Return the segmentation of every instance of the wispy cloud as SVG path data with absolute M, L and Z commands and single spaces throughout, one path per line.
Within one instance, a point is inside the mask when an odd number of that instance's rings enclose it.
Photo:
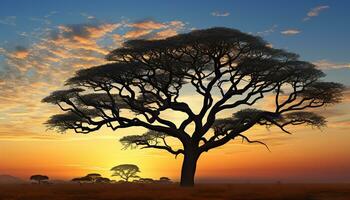
M 133 39 L 142 37 L 147 35 L 151 33 L 152 31 L 153 30 L 145 29 L 136 29 L 138 30 L 134 30 L 127 32 L 124 36 L 124 38 L 129 39 Z
M 309 20 L 313 17 L 316 17 L 317 16 L 323 11 L 330 8 L 329 7 L 328 5 L 321 5 L 323 6 L 318 6 L 313 8 L 308 12 L 306 17 L 302 20 L 305 21 Z
M 0 24 L 14 26 L 16 25 L 16 16 L 8 16 L 2 19 L 0 19 Z
M 14 51 L 12 51 L 9 55 L 9 56 L 13 56 L 13 57 L 18 59 L 22 59 L 26 58 L 29 54 L 29 50 L 25 47 L 21 46 L 16 46 Z
M 96 17 L 92 15 L 90 15 L 86 13 L 81 13 L 81 16 L 85 17 L 87 20 L 92 20 L 96 19 Z
M 151 20 L 149 20 L 145 21 L 137 22 L 129 24 L 129 26 L 134 28 L 141 29 L 158 29 L 165 28 L 166 26 L 166 24 L 160 22 L 156 22 Z
M 318 60 L 313 62 L 313 64 L 317 66 L 320 69 L 326 70 L 333 69 L 346 68 L 350 68 L 350 63 L 340 63 L 334 62 L 324 59 L 322 60 Z
M 53 16 L 54 15 L 58 14 L 60 12 L 56 11 L 53 11 L 49 12 L 46 16 L 45 14 L 44 18 L 49 18 Z
M 257 32 L 257 35 L 265 36 L 270 35 L 270 34 L 275 32 L 277 27 L 278 27 L 276 24 L 274 25 L 269 28 L 269 29 Z
M 287 29 L 285 30 L 280 32 L 281 34 L 289 36 L 294 35 L 301 33 L 301 31 L 297 29 Z
M 230 13 L 228 12 L 223 12 L 215 11 L 211 13 L 212 16 L 219 17 L 226 17 L 230 15 Z
M 126 26 L 133 28 L 133 29 L 127 32 L 123 35 L 123 38 L 128 39 L 144 38 L 145 39 L 161 39 L 175 35 L 185 27 L 185 23 L 181 21 L 176 21 L 164 22 L 164 23 L 147 20 L 148 21 L 144 21 L 133 23 L 127 24 Z M 115 37 L 119 38 L 121 37 L 117 36 Z
M 32 21 L 35 21 L 40 22 L 44 24 L 49 25 L 51 24 L 51 22 L 48 18 L 44 17 L 45 18 L 30 17 L 32 18 L 28 18 Z
M 56 11 L 52 11 L 42 17 L 32 17 L 28 19 L 32 21 L 40 22 L 45 25 L 51 25 L 52 22 L 51 22 L 50 18 L 54 15 L 58 14 L 58 12 Z

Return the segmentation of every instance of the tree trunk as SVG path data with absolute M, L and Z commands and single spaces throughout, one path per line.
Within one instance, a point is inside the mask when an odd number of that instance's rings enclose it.
M 193 152 L 185 152 L 184 156 L 183 165 L 182 163 L 181 178 L 180 185 L 184 187 L 190 187 L 194 186 L 194 180 L 196 168 L 197 161 L 199 157 L 199 155 L 197 155 Z

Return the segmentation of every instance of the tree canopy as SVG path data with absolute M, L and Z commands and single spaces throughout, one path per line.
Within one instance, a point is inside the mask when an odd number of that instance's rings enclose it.
M 75 182 L 76 182 L 80 184 L 85 183 L 109 183 L 110 181 L 110 179 L 106 178 L 101 176 L 101 174 L 95 173 L 89 173 L 91 174 L 87 174 L 86 176 L 74 178 L 70 181 Z
M 120 139 L 125 148 L 132 147 L 153 148 L 163 150 L 175 155 L 184 154 L 181 182 L 182 185 L 193 185 L 196 162 L 201 154 L 237 138 L 242 138 L 249 142 L 265 143 L 252 140 L 244 133 L 254 126 L 276 126 L 288 134 L 287 125 L 308 125 L 322 128 L 326 123 L 325 118 L 310 110 L 340 102 L 344 86 L 338 83 L 322 81 L 325 74 L 311 63 L 300 60 L 297 54 L 270 47 L 262 38 L 229 28 L 216 27 L 202 30 L 197 30 L 160 40 L 133 40 L 125 42 L 122 46 L 110 52 L 107 56 L 107 64 L 77 71 L 75 75 L 66 81 L 68 89 L 56 91 L 42 101 L 58 105 L 64 113 L 52 116 L 47 122 L 47 126 L 62 132 L 71 129 L 78 133 L 84 134 L 99 130 L 103 125 L 114 130 L 131 127 L 143 127 L 150 130 L 142 135 L 126 136 Z M 199 98 L 201 104 L 194 107 L 182 98 L 188 92 L 195 98 Z M 257 102 L 267 100 L 275 105 L 272 107 L 257 107 Z M 176 122 L 168 115 L 169 111 L 174 115 L 183 116 L 180 122 Z M 167 141 L 179 141 L 180 147 L 176 148 Z M 230 116 L 221 116 L 228 109 L 233 114 Z
M 111 171 L 113 171 L 112 177 L 113 176 L 119 176 L 119 177 L 127 182 L 129 182 L 129 179 L 132 178 L 138 178 L 140 177 L 136 174 L 140 172 L 140 171 L 138 166 L 133 164 L 121 164 L 123 165 L 119 165 L 112 168 Z
M 30 180 L 36 181 L 40 184 L 44 181 L 46 181 L 50 178 L 48 176 L 42 175 L 32 175 L 30 178 Z

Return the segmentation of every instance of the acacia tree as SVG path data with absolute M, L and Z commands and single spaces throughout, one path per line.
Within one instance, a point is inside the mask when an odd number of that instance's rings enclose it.
M 33 175 L 30 177 L 30 181 L 31 180 L 39 182 L 37 183 L 40 184 L 44 181 L 46 181 L 50 178 L 48 176 L 42 175 Z
M 93 183 L 93 179 L 89 176 L 83 176 L 85 177 L 80 177 L 74 178 L 70 181 L 75 182 L 76 182 L 80 184 L 81 185 L 84 183 Z
M 275 126 L 287 133 L 286 125 L 309 125 L 319 127 L 324 126 L 326 122 L 324 117 L 310 111 L 311 109 L 337 103 L 341 100 L 343 85 L 338 83 L 321 81 L 324 74 L 309 62 L 298 60 L 299 55 L 270 47 L 262 38 L 228 28 L 212 28 L 204 30 L 197 30 L 160 40 L 133 40 L 125 42 L 123 46 L 110 52 L 107 56 L 108 64 L 80 70 L 65 82 L 69 89 L 56 91 L 42 101 L 58 105 L 65 113 L 52 116 L 47 122 L 47 125 L 60 131 L 71 129 L 78 133 L 84 134 L 99 130 L 103 125 L 114 130 L 132 127 L 143 127 L 150 130 L 142 135 L 125 136 L 120 141 L 127 147 L 153 148 L 166 151 L 175 155 L 184 154 L 181 174 L 181 186 L 193 186 L 197 160 L 202 153 L 223 145 L 234 139 L 241 138 L 251 143 L 264 143 L 260 141 L 254 141 L 246 135 L 247 131 L 256 125 L 267 126 Z M 187 93 L 200 100 L 201 104 L 194 106 L 183 97 Z M 274 107 L 265 108 L 257 107 L 256 103 L 265 99 Z M 174 121 L 170 114 L 182 117 L 181 121 Z M 179 148 L 173 144 L 174 140 L 181 144 Z M 233 112 L 230 117 L 224 116 L 228 111 Z
M 140 177 L 136 174 L 140 172 L 139 167 L 133 164 L 121 164 L 123 165 L 119 165 L 112 168 L 111 171 L 115 172 L 111 175 L 114 176 L 118 176 L 127 182 L 129 182 L 129 179 L 132 178 L 138 178 Z
M 90 178 L 93 183 L 95 183 L 99 178 L 103 178 L 102 177 L 100 174 L 96 173 L 89 173 L 91 174 L 87 174 L 86 177 Z

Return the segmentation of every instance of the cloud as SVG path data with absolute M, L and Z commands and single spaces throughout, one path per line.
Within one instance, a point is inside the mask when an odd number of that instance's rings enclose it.
M 273 48 L 273 44 L 272 43 L 268 43 L 267 45 L 266 43 L 266 47 Z
M 215 11 L 211 13 L 212 16 L 217 17 L 226 17 L 230 15 L 230 13 L 228 12 L 223 12 Z
M 133 23 L 127 25 L 128 27 L 132 27 L 133 29 L 125 33 L 123 37 L 125 39 L 136 39 L 140 38 L 147 39 L 162 39 L 176 35 L 185 27 L 185 23 L 181 21 L 175 21 L 177 20 L 173 21 L 162 23 L 151 21 L 145 21 Z
M 123 40 L 123 36 L 120 34 L 113 34 L 112 37 L 114 41 L 117 45 L 119 43 Z
M 165 38 L 174 36 L 178 34 L 177 31 L 178 30 L 172 29 L 167 29 L 156 33 L 154 37 L 154 39 L 163 39 Z
M 138 30 L 133 30 L 126 33 L 124 36 L 125 39 L 134 39 L 143 37 L 151 33 L 152 31 L 153 30 L 145 29 L 136 29 Z
M 85 17 L 87 20 L 92 20 L 96 19 L 96 17 L 92 15 L 90 15 L 86 13 L 81 13 L 81 16 Z
M 9 54 L 9 56 L 12 56 L 19 59 L 23 59 L 27 57 L 29 54 L 29 50 L 26 48 L 22 46 L 17 46 L 14 51 Z
M 338 63 L 332 62 L 324 59 L 322 60 L 318 60 L 313 62 L 311 62 L 315 65 L 320 69 L 326 70 L 331 69 L 348 68 L 350 68 L 350 63 Z
M 30 21 L 35 21 L 40 22 L 44 24 L 49 25 L 51 24 L 51 21 L 48 19 L 44 17 L 45 18 L 40 18 L 32 17 L 28 19 L 32 20 Z
M 53 11 L 49 12 L 46 16 L 45 14 L 44 18 L 49 18 L 53 16 L 54 15 L 58 14 L 60 12 L 56 11 Z
M 155 35 L 151 38 L 154 39 L 164 39 L 168 37 L 171 37 L 177 35 L 179 31 L 183 29 L 185 27 L 185 23 L 184 23 L 180 21 L 172 21 L 167 24 L 167 28 L 160 31 L 154 34 Z
M 14 26 L 16 25 L 16 16 L 8 16 L 2 19 L 0 19 L 0 24 Z
M 54 50 L 60 50 L 64 52 L 64 49 L 72 50 L 77 49 L 88 51 L 92 54 L 99 54 L 104 55 L 108 53 L 108 49 L 102 47 L 98 44 L 98 40 L 104 37 L 108 34 L 112 32 L 116 29 L 122 25 L 118 23 L 105 23 L 103 24 L 95 25 L 85 24 L 63 25 L 59 26 L 58 29 L 49 33 L 49 37 L 46 43 L 51 43 L 51 46 L 61 47 Z
M 129 24 L 129 26 L 135 28 L 140 29 L 144 29 L 148 30 L 153 29 L 159 29 L 166 28 L 167 26 L 166 24 L 153 21 L 149 20 L 149 21 L 136 22 L 136 23 Z
M 321 5 L 323 6 L 318 6 L 313 8 L 307 13 L 307 17 L 306 17 L 302 20 L 305 21 L 309 20 L 313 17 L 315 17 L 319 15 L 323 10 L 329 9 L 329 6 L 327 5 Z
M 275 32 L 275 31 L 278 26 L 277 25 L 273 25 L 273 26 L 266 30 L 257 32 L 257 35 L 265 36 L 269 35 L 274 32 Z
M 287 29 L 285 30 L 280 32 L 281 34 L 289 36 L 294 35 L 301 33 L 301 31 L 297 29 Z

